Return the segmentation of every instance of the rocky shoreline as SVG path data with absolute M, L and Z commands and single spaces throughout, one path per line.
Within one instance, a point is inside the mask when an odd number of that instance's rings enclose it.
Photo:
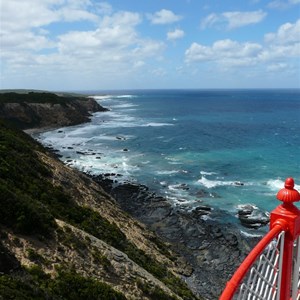
M 176 206 L 172 205 L 167 199 L 156 194 L 144 185 L 131 182 L 121 182 L 122 174 L 103 174 L 96 176 L 90 176 L 109 194 L 116 200 L 121 208 L 138 220 L 142 222 L 164 240 L 169 243 L 171 248 L 180 255 L 189 263 L 190 267 L 182 268 L 181 274 L 192 291 L 209 299 L 217 299 L 224 288 L 226 283 L 239 265 L 257 242 L 259 237 L 244 237 L 235 224 L 217 221 L 230 217 L 225 211 L 213 209 L 207 206 L 199 205 L 192 210 L 188 209 L 182 205 Z M 79 110 L 77 106 L 71 107 L 43 104 L 30 104 L 30 110 L 27 103 L 25 111 L 20 110 L 24 106 L 17 104 L 11 112 L 13 117 L 17 117 L 18 123 L 23 122 L 23 114 L 26 118 L 23 129 L 32 128 L 25 131 L 31 135 L 48 129 L 86 122 L 89 118 L 91 112 L 107 110 L 92 100 L 83 101 L 85 109 Z M 268 223 L 268 216 L 251 206 L 239 208 L 238 217 L 244 227 L 257 228 Z M 47 117 L 53 110 L 60 116 L 55 122 Z M 33 126 L 32 116 L 37 113 L 39 122 Z M 61 155 L 53 148 L 48 148 L 57 158 Z M 75 111 L 79 111 L 82 118 L 78 119 Z M 71 108 L 72 114 L 68 113 Z
M 181 275 L 192 291 L 196 294 L 207 299 L 218 299 L 227 282 L 238 267 L 260 238 L 260 234 L 256 234 L 255 229 L 268 224 L 269 218 L 267 214 L 250 205 L 243 206 L 239 208 L 237 216 L 244 227 L 251 228 L 254 234 L 247 236 L 242 235 L 240 229 L 234 224 L 223 220 L 234 218 L 229 213 L 221 209 L 217 210 L 205 205 L 199 205 L 192 210 L 184 205 L 174 206 L 165 198 L 150 190 L 147 186 L 133 182 L 123 181 L 122 174 L 109 173 L 95 176 L 88 174 L 96 182 L 109 194 L 114 198 L 122 209 L 144 224 L 170 245 L 173 250 L 184 258 L 190 266 L 182 269 Z M 47 149 L 60 159 L 60 153 L 52 147 Z M 200 195 L 208 196 L 206 190 L 199 190 Z M 82 151 L 81 155 L 91 155 Z
M 217 299 L 220 294 L 233 273 L 249 252 L 258 241 L 258 237 L 247 238 L 241 234 L 239 229 L 234 224 L 222 224 L 215 219 L 216 216 L 220 217 L 226 216 L 226 212 L 222 211 L 216 211 L 207 206 L 199 206 L 191 211 L 171 205 L 165 198 L 157 195 L 149 190 L 146 186 L 134 183 L 126 182 L 121 183 L 115 179 L 111 179 L 111 175 L 122 176 L 119 174 L 105 174 L 91 177 L 108 193 L 114 197 L 123 210 L 127 212 L 137 219 L 145 224 L 165 241 L 169 243 L 173 249 L 187 260 L 191 268 L 182 272 L 183 277 L 192 291 L 199 295 L 204 296 L 208 299 Z

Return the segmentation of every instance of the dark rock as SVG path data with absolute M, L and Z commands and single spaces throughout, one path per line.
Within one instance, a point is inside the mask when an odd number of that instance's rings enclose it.
M 245 205 L 240 207 L 239 208 L 238 213 L 238 217 L 242 225 L 248 228 L 258 228 L 267 225 L 269 222 L 269 214 L 268 212 L 264 212 L 260 210 L 256 207 L 251 205 Z
M 231 224 L 222 224 L 213 218 L 223 219 L 226 215 L 225 212 L 213 210 L 208 206 L 204 205 L 200 205 L 192 210 L 176 208 L 168 202 L 165 198 L 150 191 L 146 186 L 128 182 L 116 184 L 105 176 L 97 177 L 96 181 L 117 200 L 122 209 L 126 211 L 145 224 L 167 242 L 171 244 L 171 248 L 185 259 L 189 266 L 191 271 L 185 279 L 189 287 L 197 294 L 208 299 L 217 299 L 237 267 L 243 260 L 253 246 L 257 241 L 257 239 L 250 239 L 246 240 L 235 226 Z M 209 214 L 213 214 L 212 218 L 205 221 L 200 217 Z M 208 195 L 204 191 L 203 194 Z
M 196 196 L 200 198 L 209 197 L 209 192 L 203 189 L 202 189 L 198 191 L 197 190 Z
M 207 206 L 199 206 L 194 209 L 193 209 L 191 213 L 196 217 L 200 217 L 205 215 L 209 215 L 211 211 L 211 208 Z
M 86 153 L 80 151 L 76 151 L 76 153 L 81 155 L 85 155 Z M 69 147 L 68 146 L 68 148 L 69 148 Z
M 183 183 L 182 184 L 174 185 L 173 188 L 180 190 L 189 190 L 189 188 L 187 184 Z
M 195 196 L 199 198 L 220 198 L 220 197 L 217 193 L 213 192 L 210 192 L 204 189 L 200 189 L 200 190 L 196 192 Z
M 226 235 L 225 238 L 227 242 L 228 242 L 230 246 L 236 246 L 238 245 L 238 241 L 237 237 L 233 234 L 230 233 Z

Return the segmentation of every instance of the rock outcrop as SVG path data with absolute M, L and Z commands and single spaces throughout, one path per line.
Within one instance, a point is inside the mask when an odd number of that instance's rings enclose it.
M 250 204 L 245 204 L 247 205 L 242 205 L 238 207 L 238 217 L 242 225 L 249 228 L 259 228 L 259 227 L 267 225 L 269 223 L 270 215 L 268 212 L 265 212 Z
M 197 294 L 205 297 L 208 299 L 218 299 L 226 283 L 239 265 L 257 242 L 258 238 L 246 238 L 242 236 L 238 228 L 231 224 L 225 224 L 217 221 L 226 217 L 226 212 L 213 210 L 209 207 L 201 205 L 195 208 L 191 211 L 187 210 L 183 207 L 176 207 L 172 205 L 163 197 L 157 195 L 149 190 L 146 186 L 128 182 L 123 183 L 119 183 L 115 180 L 111 179 L 111 173 L 106 175 L 94 176 L 94 180 L 100 184 L 107 192 L 113 196 L 123 209 L 145 224 L 171 245 L 172 249 L 186 259 L 192 268 L 189 272 L 181 272 L 190 288 Z

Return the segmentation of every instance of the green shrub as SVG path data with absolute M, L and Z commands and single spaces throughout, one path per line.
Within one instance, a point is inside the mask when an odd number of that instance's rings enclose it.
M 76 249 L 78 253 L 79 252 L 82 251 L 87 250 L 87 245 L 85 240 L 81 239 L 81 237 L 77 237 L 68 227 L 65 227 L 63 231 L 58 232 L 59 236 L 60 243 L 69 247 L 72 249 Z
M 0 276 L 0 299 L 29 300 L 80 300 L 84 299 L 93 300 L 126 300 L 125 296 L 108 285 L 89 278 L 85 278 L 79 275 L 74 271 L 62 271 L 60 270 L 57 277 L 52 280 L 49 275 L 45 274 L 41 268 L 37 266 L 33 266 L 33 267 L 25 269 L 22 275 L 14 276 L 6 275 Z
M 7 185 L 0 179 L 0 203 L 1 207 L 0 214 L 0 221 L 2 224 L 10 227 L 17 232 L 28 234 L 40 234 L 48 236 L 51 233 L 52 229 L 56 227 L 53 216 L 49 213 L 47 209 L 24 193 L 22 193 L 18 190 Z
M 54 280 L 50 282 L 48 287 L 49 291 L 53 294 L 58 295 L 64 299 L 77 300 L 87 299 L 92 300 L 123 300 L 127 298 L 124 295 L 114 290 L 108 285 L 97 281 L 92 279 L 88 279 L 81 276 L 77 274 L 73 271 L 69 271 L 65 272 L 60 271 L 58 277 Z
M 108 271 L 112 266 L 110 260 L 105 256 L 99 253 L 97 249 L 95 247 L 92 252 L 92 256 L 94 260 L 95 263 L 103 266 L 104 270 Z
M 20 278 L 15 278 L 11 276 L 5 275 L 1 276 L 0 277 L 0 299 L 11 300 L 9 299 L 18 300 L 42 300 L 47 299 L 45 293 L 40 289 L 23 280 Z
M 45 259 L 38 253 L 37 253 L 34 249 L 31 248 L 27 249 L 27 256 L 29 260 L 39 263 L 45 262 Z
M 43 204 L 39 202 L 39 195 L 44 191 L 52 188 L 45 179 L 52 174 L 38 158 L 34 150 L 42 151 L 43 148 L 27 135 L 20 131 L 10 127 L 4 122 L 0 121 L 0 203 L 1 207 L 0 214 L 0 223 L 9 227 L 18 232 L 28 234 L 39 234 L 48 236 L 56 227 L 53 216 L 50 214 L 48 209 Z
M 160 288 L 156 286 L 151 286 L 145 282 L 143 282 L 139 280 L 137 280 L 137 285 L 150 299 L 157 300 L 176 300 L 179 298 L 170 295 L 168 294 Z

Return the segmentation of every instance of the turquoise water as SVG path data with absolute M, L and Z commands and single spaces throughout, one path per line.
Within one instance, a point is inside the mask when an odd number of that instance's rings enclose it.
M 121 180 L 130 180 L 145 184 L 158 193 L 165 196 L 176 205 L 184 205 L 192 207 L 200 203 L 224 209 L 235 215 L 239 205 L 250 203 L 263 210 L 269 211 L 278 205 L 275 194 L 281 188 L 286 177 L 294 177 L 298 190 L 300 185 L 300 90 L 213 90 L 209 91 L 191 90 L 154 90 L 148 91 L 104 92 L 107 96 L 100 96 L 103 92 L 94 92 L 95 98 L 102 105 L 109 108 L 109 112 L 94 113 L 91 123 L 74 126 L 43 133 L 38 137 L 43 143 L 57 148 L 63 156 L 62 160 L 77 168 L 94 174 L 105 173 L 117 173 L 122 174 Z

